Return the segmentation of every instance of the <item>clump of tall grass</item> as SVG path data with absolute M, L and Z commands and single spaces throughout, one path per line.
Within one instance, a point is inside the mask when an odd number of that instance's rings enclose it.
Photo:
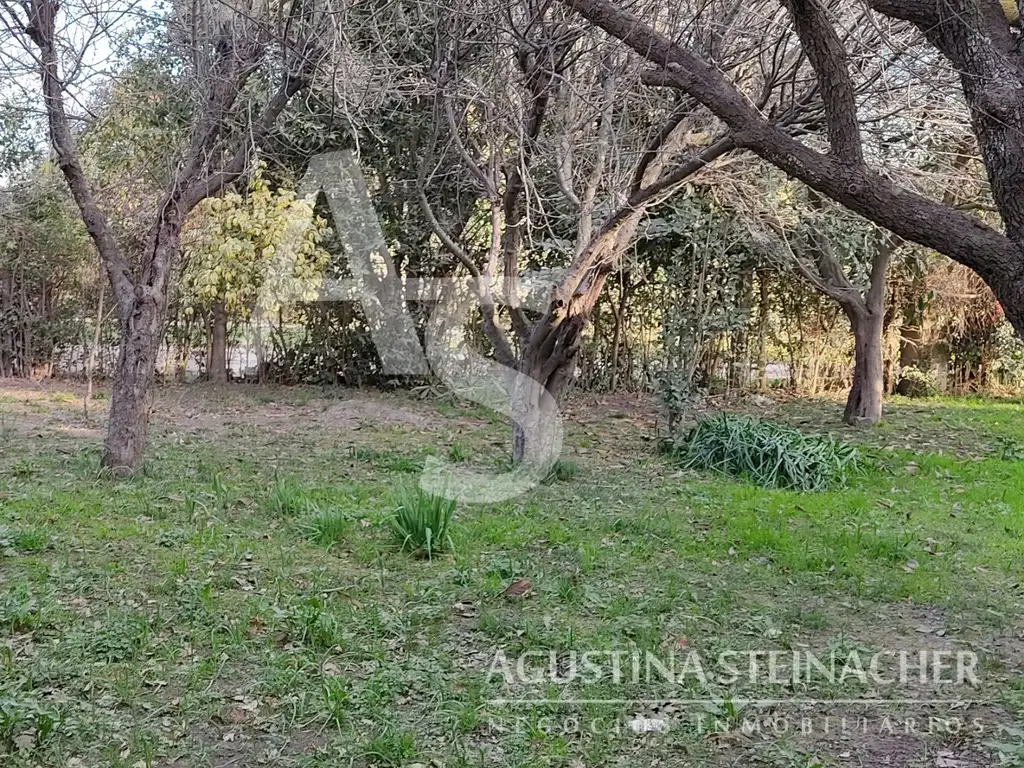
M 306 511 L 311 505 L 305 490 L 292 478 L 279 476 L 275 473 L 274 482 L 270 492 L 265 501 L 265 506 L 268 511 L 276 515 L 287 516 L 294 516 Z
M 418 486 L 400 485 L 392 493 L 397 506 L 391 521 L 392 532 L 402 549 L 429 558 L 454 549 L 450 533 L 452 520 L 456 507 L 456 502 L 441 496 L 428 493 Z
M 667 444 L 667 452 L 686 469 L 713 471 L 745 478 L 762 487 L 815 491 L 842 484 L 860 465 L 860 453 L 853 447 L 827 436 L 807 435 L 788 427 L 739 415 L 723 413 L 701 421 L 684 436 Z
M 299 523 L 299 529 L 310 540 L 324 546 L 330 547 L 343 541 L 348 534 L 351 527 L 351 522 L 347 516 L 339 510 L 331 508 L 326 508 L 310 505 L 308 509 L 310 514 Z

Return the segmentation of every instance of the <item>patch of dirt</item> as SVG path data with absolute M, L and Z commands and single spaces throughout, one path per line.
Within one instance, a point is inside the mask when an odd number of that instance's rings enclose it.
M 359 397 L 331 407 L 317 416 L 318 421 L 340 428 L 362 426 L 366 424 L 387 425 L 405 425 L 420 429 L 438 429 L 443 421 L 437 414 L 415 410 L 402 404 L 391 403 L 386 400 L 379 400 Z
M 405 426 L 420 430 L 435 430 L 445 425 L 445 419 L 425 405 L 419 408 L 386 394 L 369 394 L 345 389 L 346 399 L 311 398 L 301 390 L 271 390 L 237 387 L 214 388 L 201 385 L 190 385 L 186 387 L 158 387 L 155 393 L 151 425 L 155 431 L 218 434 L 243 424 L 281 434 L 309 428 L 351 430 L 377 426 Z M 19 434 L 62 434 L 74 438 L 101 439 L 104 430 L 109 402 L 107 398 L 91 401 L 88 421 L 83 412 L 84 385 L 70 382 L 0 380 L 0 412 L 6 415 L 9 427 Z

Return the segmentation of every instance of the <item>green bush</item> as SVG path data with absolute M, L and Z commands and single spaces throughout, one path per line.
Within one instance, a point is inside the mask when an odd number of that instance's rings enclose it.
M 769 422 L 723 413 L 700 422 L 683 437 L 668 444 L 667 450 L 685 469 L 710 470 L 745 478 L 762 487 L 815 491 L 845 482 L 849 474 L 858 468 L 861 458 L 855 448 L 826 436 L 805 435 L 796 430 Z
M 906 388 L 908 395 L 912 397 L 932 397 L 939 393 L 938 387 L 935 378 L 931 373 L 922 370 L 914 366 L 908 366 L 901 371 L 900 382 L 907 381 L 908 385 Z
M 419 487 L 399 486 L 393 494 L 396 502 L 396 508 L 391 524 L 396 539 L 404 550 L 431 558 L 436 554 L 452 550 L 453 546 L 450 535 L 450 526 L 457 503 L 442 496 L 430 494 Z

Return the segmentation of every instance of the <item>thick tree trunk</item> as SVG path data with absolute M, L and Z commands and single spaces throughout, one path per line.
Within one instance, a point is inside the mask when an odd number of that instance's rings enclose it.
M 132 311 L 122 322 L 122 344 L 113 383 L 113 394 L 102 463 L 118 476 L 129 476 L 141 468 L 146 444 L 151 402 L 151 392 L 161 335 L 162 309 L 154 296 L 144 296 L 136 300 Z
M 844 423 L 856 426 L 870 426 L 881 420 L 884 385 L 883 348 L 882 340 L 883 317 L 880 313 L 851 312 L 851 323 L 855 338 L 855 356 L 853 381 L 843 418 Z
M 226 384 L 228 379 L 226 358 L 227 348 L 227 314 L 223 302 L 216 302 L 213 306 L 211 318 L 211 350 L 207 378 L 215 384 Z
M 555 452 L 561 444 L 561 422 L 558 412 L 558 406 L 574 373 L 583 329 L 592 307 L 592 303 L 580 308 L 581 314 L 551 317 L 548 323 L 537 327 L 525 346 L 517 364 L 517 375 L 511 386 L 513 437 L 513 464 L 551 465 L 558 458 Z M 588 298 L 596 299 L 599 287 Z
M 512 452 L 513 463 L 517 466 L 526 463 L 549 464 L 558 458 L 552 454 L 556 438 L 552 430 L 557 427 L 557 408 L 575 368 L 575 360 L 560 363 L 553 372 L 545 377 L 545 372 L 551 360 L 525 355 L 520 364 L 520 371 L 526 378 L 513 386 L 512 407 L 513 447 Z
M 119 296 L 121 307 L 121 348 L 113 379 L 113 392 L 102 464 L 119 477 L 130 476 L 141 469 L 145 451 L 151 405 L 151 396 L 159 349 L 162 339 L 169 273 L 180 242 L 181 219 L 173 217 L 158 222 L 151 235 L 143 261 L 143 276 L 131 294 L 133 298 Z

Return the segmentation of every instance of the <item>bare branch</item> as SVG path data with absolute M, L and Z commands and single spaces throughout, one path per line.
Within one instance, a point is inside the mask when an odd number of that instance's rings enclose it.
M 47 114 L 52 144 L 57 156 L 57 162 L 79 209 L 89 235 L 95 244 L 102 260 L 123 316 L 129 312 L 134 298 L 135 288 L 128 265 L 121 252 L 104 213 L 97 204 L 83 169 L 64 104 L 64 86 L 60 76 L 55 36 L 55 17 L 58 6 L 57 0 L 32 0 L 25 32 L 37 46 L 40 54 L 40 71 L 44 103 Z
M 845 163 L 858 164 L 863 163 L 863 153 L 860 139 L 854 88 L 848 67 L 846 50 L 825 12 L 819 0 L 787 0 L 788 7 L 804 49 L 815 71 L 825 104 L 827 126 L 832 155 Z
M 1022 254 L 1014 242 L 973 217 L 899 187 L 869 169 L 853 166 L 819 153 L 791 137 L 760 115 L 728 80 L 688 48 L 672 43 L 629 13 L 604 0 L 560 0 L 676 78 L 676 85 L 711 110 L 730 127 L 737 146 L 749 149 L 805 184 L 907 239 L 946 254 L 978 272 L 986 280 L 998 280 L 1003 273 L 1016 273 Z

